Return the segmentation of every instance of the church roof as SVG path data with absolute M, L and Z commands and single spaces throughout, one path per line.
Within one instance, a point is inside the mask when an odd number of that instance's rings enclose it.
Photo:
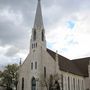
M 90 59 L 90 57 L 86 57 L 88 58 L 83 58 L 72 60 L 72 61 L 80 70 L 83 74 L 83 76 L 87 77 L 88 75 L 88 67 Z
M 88 66 L 90 58 L 90 57 L 80 59 L 70 60 L 65 57 L 63 57 L 63 56 L 58 54 L 58 55 L 59 69 L 66 72 L 78 75 L 86 77 L 88 77 Z M 47 52 L 51 55 L 54 60 L 55 60 L 56 56 L 56 53 L 53 51 L 49 49 L 47 49 Z
M 37 27 L 44 29 L 43 21 L 42 14 L 41 5 L 40 0 L 38 0 L 38 3 L 36 13 L 35 17 L 34 26 L 33 28 L 39 28 Z

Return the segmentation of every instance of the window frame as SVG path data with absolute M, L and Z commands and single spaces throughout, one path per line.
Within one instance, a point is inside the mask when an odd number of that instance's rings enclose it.
M 35 63 L 35 69 L 37 69 L 37 60 Z
M 44 65 L 44 78 L 46 78 L 46 67 Z
M 34 29 L 33 34 L 33 39 L 35 42 L 36 38 L 36 29 Z
M 42 41 L 44 41 L 44 30 L 42 30 Z
M 22 90 L 24 90 L 24 77 L 22 77 Z
M 31 62 L 31 70 L 33 70 L 33 62 Z

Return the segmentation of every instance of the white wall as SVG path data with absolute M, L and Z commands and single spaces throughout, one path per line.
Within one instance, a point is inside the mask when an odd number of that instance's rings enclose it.
M 89 88 L 90 90 L 90 78 L 86 77 L 88 78 L 85 78 L 85 88 L 88 89 Z
M 60 73 L 63 75 L 63 87 L 64 89 L 62 90 L 69 90 L 68 87 L 68 76 L 70 80 L 70 90 L 77 90 L 82 90 L 82 88 L 83 87 L 83 89 L 84 90 L 85 90 L 84 85 L 84 84 L 83 82 L 83 86 L 82 86 L 82 80 L 84 82 L 84 79 L 82 76 L 75 75 L 71 73 L 61 71 Z M 74 80 L 75 78 L 75 89 L 74 88 L 73 78 Z M 78 84 L 78 79 L 79 81 L 79 87 Z
M 54 72 L 56 72 L 56 68 L 55 64 L 56 66 L 56 61 L 51 57 L 47 51 L 42 48 L 40 52 L 39 48 L 38 51 L 39 49 L 38 54 L 36 51 L 35 54 L 32 53 L 28 55 L 25 61 L 21 67 L 20 67 L 19 71 L 20 75 L 19 80 L 19 89 L 17 90 L 21 90 L 21 86 L 22 82 L 20 81 L 22 81 L 22 77 L 24 77 L 25 81 L 25 90 L 31 90 L 31 79 L 34 75 L 36 77 L 34 78 L 39 78 L 41 80 L 44 75 L 44 67 L 46 67 L 46 69 L 47 77 L 48 79 L 51 74 L 53 75 L 57 74 Z M 61 74 L 63 75 L 63 90 L 68 90 L 68 76 L 70 79 L 70 90 L 79 90 L 84 90 L 89 87 L 90 89 L 90 83 L 89 78 L 85 78 L 81 76 L 76 75 L 71 73 L 65 72 L 60 70 L 58 73 L 60 78 Z M 35 70 L 31 70 L 31 62 L 35 63 L 36 60 L 38 65 L 37 70 L 33 69 Z M 75 80 L 75 89 L 74 89 L 73 80 L 74 78 Z M 39 87 L 40 89 L 40 84 L 38 83 L 37 82 L 38 86 L 38 89 L 40 90 Z M 78 79 L 79 81 L 79 85 L 80 85 L 78 89 Z M 42 75 L 41 77 L 38 75 Z M 44 90 L 46 89 L 45 87 Z M 34 55 L 36 56 L 33 56 Z
M 55 71 L 56 67 L 55 64 L 56 66 L 55 62 L 56 63 L 54 59 L 51 57 L 47 51 L 43 50 L 42 57 L 43 55 L 42 59 L 43 57 L 43 69 L 45 65 L 46 69 L 47 69 L 47 76 L 48 78 L 51 74 L 54 75 L 55 75 Z M 44 71 L 43 70 L 43 72 L 44 72 Z
M 30 90 L 27 88 L 30 88 L 30 68 L 29 70 L 30 66 L 30 54 L 29 54 L 24 62 L 21 66 L 19 70 L 19 77 L 18 90 L 21 90 L 22 86 L 22 77 L 24 77 L 24 83 L 25 85 L 24 86 L 25 90 Z M 29 84 L 29 85 L 28 86 L 28 84 Z

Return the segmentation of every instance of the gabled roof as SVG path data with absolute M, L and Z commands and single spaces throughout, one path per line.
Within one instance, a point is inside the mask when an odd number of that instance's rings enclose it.
M 86 58 L 78 59 L 74 60 L 70 60 L 65 57 L 63 57 L 63 56 L 58 54 L 58 55 L 59 69 L 63 71 L 67 72 L 78 75 L 86 77 L 88 77 L 88 66 L 90 58 L 90 57 Z M 49 49 L 47 49 L 47 52 L 51 55 L 54 60 L 55 60 L 56 56 L 56 53 L 53 51 Z

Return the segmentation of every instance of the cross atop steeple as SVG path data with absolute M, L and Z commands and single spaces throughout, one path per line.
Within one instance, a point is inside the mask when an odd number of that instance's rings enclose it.
M 42 14 L 41 6 L 41 2 L 40 1 L 42 0 L 38 0 L 38 3 L 36 13 L 35 17 L 34 26 L 33 28 L 37 29 L 38 27 L 44 29 L 43 21 Z

